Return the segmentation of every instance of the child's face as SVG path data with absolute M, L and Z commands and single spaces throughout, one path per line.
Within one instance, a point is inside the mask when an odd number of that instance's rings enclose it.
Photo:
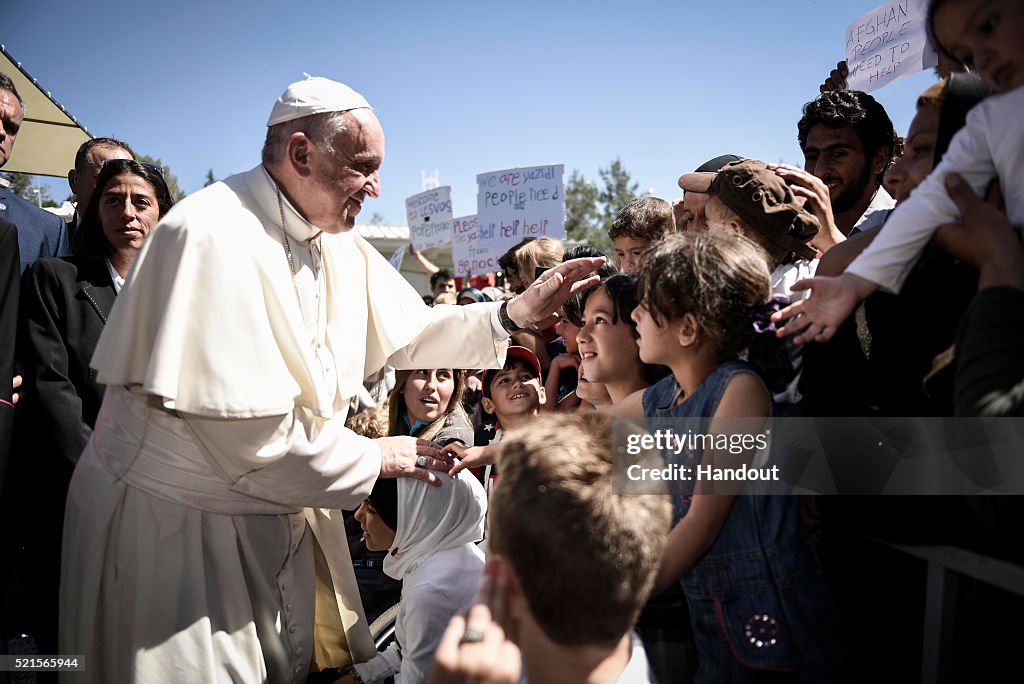
M 355 519 L 360 522 L 366 547 L 369 551 L 386 551 L 393 545 L 396 535 L 396 531 L 390 528 L 377 513 L 369 500 L 365 499 L 354 515 Z
M 604 286 L 589 294 L 584 311 L 584 325 L 577 337 L 577 341 L 581 360 L 581 371 L 590 382 L 607 383 L 621 381 L 640 374 L 639 357 L 632 326 L 625 320 L 616 320 L 615 307 Z
M 634 273 L 638 271 L 642 263 L 642 255 L 652 242 L 647 238 L 623 236 L 615 237 L 613 242 L 617 266 L 622 273 Z
M 561 309 L 555 326 L 555 330 L 558 335 L 563 338 L 567 352 L 571 354 L 578 354 L 578 348 L 576 339 L 579 332 L 580 328 L 571 322 Z
M 497 415 L 499 420 L 507 423 L 507 416 L 518 416 L 536 413 L 545 398 L 545 391 L 533 369 L 519 360 L 515 360 L 509 366 L 497 372 L 490 384 L 490 398 L 484 398 L 484 408 Z
M 672 327 L 668 322 L 663 321 L 663 325 L 658 325 L 646 307 L 639 303 L 632 313 L 632 318 L 637 324 L 639 355 L 642 361 L 649 364 L 656 364 L 669 365 L 678 357 L 681 347 Z
M 403 395 L 410 423 L 417 421 L 429 423 L 440 417 L 447 409 L 455 387 L 454 371 L 450 369 L 420 369 L 412 372 L 406 381 L 403 390 Z
M 935 13 L 934 24 L 936 36 L 943 48 L 961 63 L 977 71 L 988 88 L 997 93 L 1010 91 L 1024 84 L 1024 42 L 1021 38 L 1024 27 L 1024 0 L 946 0 Z

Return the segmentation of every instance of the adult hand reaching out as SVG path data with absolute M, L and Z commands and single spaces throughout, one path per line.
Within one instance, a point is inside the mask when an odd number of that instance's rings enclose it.
M 600 278 L 592 273 L 607 260 L 603 257 L 581 258 L 567 261 L 545 272 L 530 284 L 523 294 L 509 301 L 507 305 L 507 314 L 516 325 L 524 328 L 553 314 L 573 294 L 597 282 Z
M 426 481 L 435 486 L 440 486 L 441 482 L 432 471 L 448 472 L 453 463 L 450 453 L 444 452 L 432 442 L 408 436 L 383 437 L 375 440 L 382 454 L 380 478 L 412 477 Z
M 945 180 L 948 194 L 956 204 L 962 217 L 961 221 L 939 226 L 934 239 L 937 245 L 952 255 L 978 268 L 980 272 L 978 289 L 1002 285 L 1024 289 L 1024 248 L 1018 235 L 1003 212 L 976 195 L 968 184 L 958 174 L 949 174 Z
M 794 303 L 771 316 L 774 323 L 786 323 L 776 333 L 779 338 L 795 334 L 794 343 L 801 344 L 813 341 L 824 342 L 831 339 L 842 322 L 853 312 L 857 304 L 877 289 L 875 284 L 849 273 L 844 273 L 836 277 L 816 277 L 799 281 L 792 286 L 793 291 L 811 290 L 811 296 Z

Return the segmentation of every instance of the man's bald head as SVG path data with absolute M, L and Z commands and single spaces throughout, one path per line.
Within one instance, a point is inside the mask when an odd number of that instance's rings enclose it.
M 135 159 L 136 155 L 127 143 L 113 138 L 101 137 L 90 139 L 81 145 L 76 154 L 74 168 L 68 172 L 68 184 L 78 203 L 77 210 L 80 216 L 84 215 L 89 203 L 96 184 L 96 180 L 105 162 L 112 159 Z

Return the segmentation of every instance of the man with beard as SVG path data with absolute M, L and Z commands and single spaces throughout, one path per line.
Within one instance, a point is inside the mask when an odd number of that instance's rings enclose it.
M 871 95 L 858 91 L 831 91 L 804 105 L 802 118 L 798 123 L 798 140 L 805 159 L 804 169 L 820 179 L 828 186 L 836 227 L 848 236 L 882 224 L 896 203 L 881 185 L 883 177 L 894 157 L 898 146 L 898 139 L 891 121 L 884 109 Z

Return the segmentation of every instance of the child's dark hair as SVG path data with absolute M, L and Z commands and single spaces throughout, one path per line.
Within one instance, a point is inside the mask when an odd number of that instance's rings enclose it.
M 612 322 L 616 324 L 623 321 L 629 325 L 634 338 L 638 338 L 635 321 L 630 317 L 639 302 L 637 295 L 637 279 L 636 274 L 616 274 L 603 281 L 596 287 L 588 291 L 583 296 L 581 308 L 585 308 L 587 299 L 595 292 L 604 289 L 612 303 L 614 318 Z M 644 380 L 652 384 L 665 377 L 671 372 L 666 366 L 645 363 L 641 362 Z
M 938 39 L 935 29 L 935 21 L 938 10 L 945 4 L 946 0 L 929 0 L 926 12 L 926 18 L 925 25 L 929 40 L 935 51 L 960 64 L 960 60 L 949 52 Z M 973 68 L 973 64 L 963 66 Z
M 794 375 L 785 342 L 775 336 L 774 329 L 764 324 L 755 332 L 755 322 L 762 322 L 767 315 L 771 288 L 767 257 L 762 249 L 744 236 L 724 231 L 672 234 L 652 249 L 637 278 L 638 298 L 659 326 L 690 313 L 697 319 L 701 332 L 717 346 L 719 361 L 724 362 L 738 357 L 747 349 L 749 362 L 757 370 L 772 391 L 781 391 Z
M 666 201 L 657 197 L 643 196 L 632 200 L 623 207 L 618 212 L 609 231 L 609 236 L 612 240 L 623 236 L 627 237 L 644 238 L 654 241 L 660 239 L 663 235 L 672 231 L 674 227 L 671 205 Z
M 585 291 L 571 295 L 563 305 L 563 310 L 567 319 L 578 328 L 583 326 L 582 316 Z M 589 257 L 608 257 L 601 250 L 588 243 L 581 243 L 567 249 L 563 256 L 563 262 L 573 259 Z M 609 259 L 595 271 L 602 281 L 618 273 L 616 266 Z

